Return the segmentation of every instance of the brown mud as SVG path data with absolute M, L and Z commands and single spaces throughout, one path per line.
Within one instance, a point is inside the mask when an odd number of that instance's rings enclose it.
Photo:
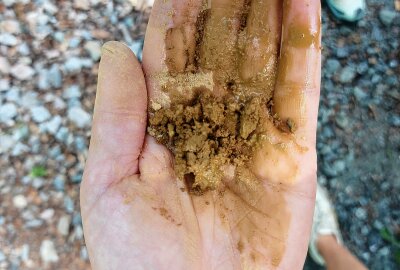
M 172 105 L 168 106 L 153 103 L 151 107 L 149 133 L 173 152 L 175 157 L 175 170 L 181 180 L 186 176 L 193 180 L 190 189 L 197 194 L 216 189 L 225 176 L 224 171 L 227 166 L 242 167 L 241 171 L 252 158 L 255 148 L 260 146 L 260 135 L 264 133 L 262 124 L 270 117 L 267 106 L 271 101 L 275 84 L 279 43 L 281 34 L 278 29 L 269 29 L 268 15 L 274 11 L 266 12 L 269 1 L 256 1 L 251 5 L 251 1 L 235 0 L 223 8 L 218 7 L 219 0 L 208 9 L 201 11 L 195 23 L 182 24 L 167 30 L 165 39 L 168 74 L 158 76 L 163 91 L 168 95 Z M 273 19 L 282 20 L 275 15 Z M 254 55 L 254 51 L 263 52 Z

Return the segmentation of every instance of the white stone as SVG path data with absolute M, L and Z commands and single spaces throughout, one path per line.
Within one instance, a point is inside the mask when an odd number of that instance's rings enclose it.
M 10 69 L 12 75 L 16 78 L 20 80 L 27 80 L 32 79 L 35 73 L 34 69 L 32 67 L 19 63 L 12 67 L 11 70 Z
M 54 243 L 50 240 L 45 240 L 41 243 L 40 250 L 40 254 L 41 258 L 44 263 L 52 263 L 58 262 L 59 258 L 59 257 L 55 248 Z
M 70 225 L 71 221 L 71 217 L 68 215 L 63 215 L 59 220 L 57 227 L 58 232 L 62 235 L 64 236 L 68 236 L 69 232 Z
M 24 195 L 17 195 L 13 197 L 13 204 L 16 208 L 21 209 L 25 208 L 28 204 L 28 202 Z
M 47 221 L 50 221 L 54 215 L 55 212 L 53 208 L 49 208 L 45 210 L 40 214 L 40 218 Z
M 73 107 L 69 109 L 67 114 L 70 121 L 77 126 L 77 127 L 82 128 L 90 126 L 91 122 L 91 115 L 79 107 Z

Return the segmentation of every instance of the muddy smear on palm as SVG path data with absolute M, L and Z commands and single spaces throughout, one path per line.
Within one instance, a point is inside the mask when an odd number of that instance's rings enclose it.
M 244 167 L 251 159 L 254 147 L 259 143 L 261 135 L 265 133 L 259 123 L 265 122 L 268 117 L 267 106 L 273 95 L 277 66 L 277 50 L 280 39 L 270 36 L 268 31 L 257 33 L 247 31 L 246 23 L 262 23 L 262 19 L 254 13 L 261 7 L 253 7 L 246 1 L 233 1 L 230 5 L 222 7 L 217 6 L 201 11 L 196 22 L 194 35 L 189 26 L 185 24 L 168 30 L 165 39 L 167 52 L 166 61 L 171 78 L 165 78 L 162 83 L 163 91 L 168 94 L 171 100 L 170 106 L 161 108 L 158 104 L 152 104 L 149 133 L 166 146 L 175 154 L 175 168 L 178 175 L 182 180 L 186 176 L 194 180 L 189 189 L 198 194 L 218 188 L 225 176 L 226 166 Z M 269 46 L 266 55 L 252 56 L 247 53 L 254 46 Z M 249 17 L 250 11 L 253 16 Z
M 205 2 L 196 20 L 188 17 L 187 22 L 180 22 L 166 32 L 165 37 L 167 73 L 154 75 L 168 101 L 162 100 L 150 100 L 150 114 L 148 132 L 159 142 L 167 146 L 175 156 L 175 170 L 179 179 L 185 181 L 189 191 L 194 195 L 199 196 L 211 191 L 218 195 L 222 211 L 220 216 L 239 232 L 236 238 L 238 251 L 249 265 L 265 260 L 266 252 L 270 258 L 269 264 L 279 266 L 285 250 L 290 218 L 280 183 L 269 184 L 254 172 L 254 157 L 262 149 L 281 147 L 282 141 L 264 148 L 270 141 L 267 123 L 272 123 L 280 132 L 288 134 L 295 132 L 296 124 L 288 119 L 282 123 L 276 115 L 272 115 L 272 101 L 277 74 L 281 33 L 282 1 L 214 0 L 210 8 Z M 300 28 L 299 33 L 292 34 L 293 42 L 306 42 L 307 36 L 300 33 L 305 30 Z

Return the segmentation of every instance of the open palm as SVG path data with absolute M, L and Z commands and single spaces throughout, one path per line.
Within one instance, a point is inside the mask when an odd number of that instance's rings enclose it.
M 315 197 L 316 171 L 315 137 L 319 95 L 320 65 L 320 0 L 252 0 L 245 32 L 258 41 L 257 46 L 250 42 L 245 49 L 244 64 L 238 68 L 242 78 L 255 78 L 262 71 L 274 78 L 273 105 L 262 124 L 267 137 L 251 161 L 251 171 L 262 181 L 237 182 L 227 167 L 223 183 L 217 189 L 198 196 L 188 191 L 188 187 L 175 175 L 173 155 L 146 133 L 148 106 L 169 93 L 163 92 L 158 75 L 172 68 L 181 73 L 194 74 L 188 68 L 190 60 L 190 49 L 180 49 L 180 45 L 196 35 L 194 27 L 200 11 L 206 9 L 202 0 L 160 1 L 155 2 L 146 37 L 143 68 L 129 49 L 121 43 L 111 42 L 104 45 L 100 69 L 90 148 L 81 189 L 81 208 L 86 242 L 93 269 L 301 269 L 306 255 Z M 221 52 L 238 39 L 238 30 L 233 27 L 236 15 L 244 4 L 245 0 L 212 0 L 210 17 L 218 18 L 220 13 L 231 22 L 219 41 L 211 44 L 207 50 L 215 53 L 216 63 Z M 171 29 L 180 29 L 182 37 L 175 37 L 171 46 L 166 38 Z M 209 18 L 204 27 L 212 29 L 213 20 Z M 224 67 L 215 64 L 211 69 Z M 263 77 L 259 81 L 262 89 Z

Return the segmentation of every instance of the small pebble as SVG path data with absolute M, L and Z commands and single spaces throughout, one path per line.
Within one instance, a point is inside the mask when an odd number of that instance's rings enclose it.
M 17 64 L 11 68 L 10 73 L 17 79 L 22 81 L 23 80 L 27 80 L 32 79 L 33 75 L 35 74 L 35 70 L 29 66 L 24 64 Z
M 28 202 L 25 196 L 23 195 L 17 195 L 13 197 L 13 204 L 16 208 L 21 209 L 25 208 L 28 204 Z
M 87 52 L 88 52 L 90 56 L 94 61 L 98 61 L 100 59 L 101 55 L 101 45 L 99 42 L 95 41 L 87 41 L 84 47 Z
M 68 215 L 63 215 L 59 220 L 57 227 L 58 232 L 63 236 L 68 236 L 69 232 L 70 225 L 71 221 L 71 217 Z
M 1 33 L 0 36 L 0 44 L 2 44 L 8 46 L 14 46 L 18 44 L 18 40 L 14 35 L 7 33 Z
M 39 106 L 31 108 L 32 119 L 37 123 L 41 123 L 49 119 L 51 116 L 50 112 L 44 107 L 42 106 Z
M 41 258 L 44 263 L 53 263 L 58 262 L 59 258 L 59 257 L 55 248 L 54 243 L 50 240 L 45 240 L 41 243 L 40 250 L 40 254 Z
M 393 22 L 397 16 L 397 12 L 393 10 L 383 9 L 379 11 L 379 18 L 381 21 L 385 26 L 390 26 Z
M 89 114 L 81 108 L 79 107 L 73 107 L 69 109 L 67 115 L 69 120 L 78 127 L 81 128 L 89 127 L 91 123 L 91 115 Z
M 9 121 L 14 118 L 17 114 L 17 108 L 15 104 L 11 103 L 7 103 L 5 104 L 0 106 L 0 123 L 5 123 Z
M 40 218 L 47 221 L 50 221 L 54 215 L 55 212 L 53 208 L 47 208 L 49 209 L 45 209 L 40 215 Z

